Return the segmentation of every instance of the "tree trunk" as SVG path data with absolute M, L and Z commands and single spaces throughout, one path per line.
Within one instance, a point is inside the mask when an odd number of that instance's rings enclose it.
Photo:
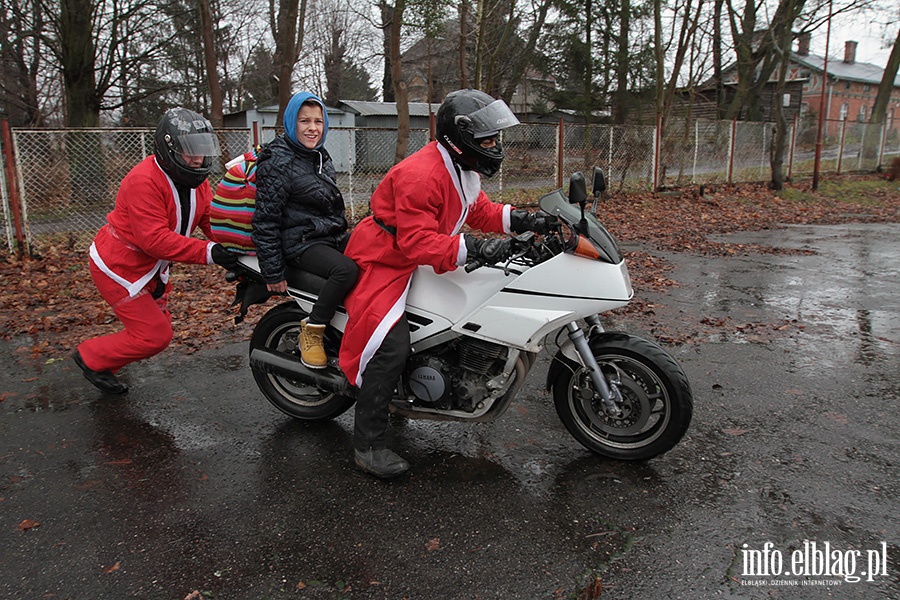
M 631 5 L 629 0 L 620 0 L 619 19 L 619 35 L 617 41 L 616 66 L 616 75 L 617 87 L 615 95 L 615 112 L 614 121 L 619 124 L 626 123 L 629 111 L 628 100 L 628 95 L 629 51 L 629 36 Z
M 218 73 L 218 64 L 215 49 L 215 40 L 209 0 L 198 0 L 204 55 L 204 60 L 210 95 L 210 120 L 214 128 L 221 128 L 223 124 L 223 96 Z
M 871 117 L 871 123 L 881 124 L 885 122 L 886 112 L 892 93 L 895 88 L 894 84 L 900 65 L 900 30 L 898 30 L 898 34 L 894 44 L 879 86 Z
M 408 150 L 410 128 L 408 98 L 406 83 L 403 79 L 400 46 L 403 15 L 405 8 L 405 0 L 396 0 L 393 10 L 393 17 L 390 28 L 390 45 L 391 75 L 396 104 L 398 121 L 397 132 L 397 141 L 394 164 L 406 157 Z
M 894 84 L 900 64 L 900 30 L 893 45 L 891 53 L 880 83 L 870 119 L 870 123 L 876 125 L 884 125 L 887 107 L 890 101 L 892 92 L 895 88 Z M 868 135 L 864 154 L 865 158 L 880 158 L 880 136 Z M 882 165 L 876 166 L 881 169 Z
M 486 21 L 484 6 L 486 0 L 476 0 L 476 18 L 477 34 L 475 50 L 474 82 L 473 86 L 477 89 L 482 89 L 484 41 Z
M 302 41 L 302 32 L 298 38 L 298 18 L 303 18 L 300 14 L 300 0 L 283 0 L 279 6 L 275 32 L 276 47 L 273 59 L 277 81 L 279 109 L 276 121 L 276 126 L 283 124 L 283 117 L 284 111 L 292 95 L 292 79 L 293 69 L 299 53 L 298 40 Z M 305 13 L 306 0 L 303 3 Z
M 468 87 L 467 56 L 467 30 L 469 7 L 469 0 L 461 0 L 459 12 L 460 16 L 459 61 L 460 80 L 459 85 L 460 89 L 464 89 Z
M 775 103 L 774 110 L 775 124 L 770 161 L 772 178 L 771 183 L 772 189 L 779 191 L 783 189 L 785 180 L 783 170 L 785 147 L 787 143 L 787 122 L 783 108 L 783 97 L 790 58 L 791 31 L 789 27 L 781 32 L 779 46 L 780 62 L 779 75 L 775 90 Z
M 94 11 L 91 0 L 60 0 L 60 58 L 62 66 L 66 105 L 66 127 L 99 127 L 100 99 L 97 94 L 95 67 L 95 49 L 91 17 Z
M 716 117 L 720 119 L 724 116 L 725 110 L 725 98 L 722 68 L 722 32 L 721 28 L 722 12 L 724 0 L 714 0 L 713 33 L 712 45 L 713 61 L 713 75 L 715 86 L 716 110 Z
M 383 34 L 382 38 L 384 58 L 384 66 L 382 84 L 382 94 L 384 102 L 393 102 L 396 98 L 395 86 L 393 78 L 392 33 L 393 22 L 396 15 L 395 7 L 390 5 L 386 0 L 380 0 L 378 4 L 381 17 L 381 27 Z
M 662 39 L 662 29 L 661 0 L 653 0 L 654 36 L 655 65 L 656 69 L 655 77 L 656 95 L 656 114 L 661 114 L 663 111 L 663 93 L 665 80 L 664 73 L 664 61 L 665 57 Z

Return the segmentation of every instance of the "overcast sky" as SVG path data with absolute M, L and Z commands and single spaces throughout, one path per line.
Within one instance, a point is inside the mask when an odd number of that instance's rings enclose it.
M 864 62 L 874 64 L 882 68 L 886 66 L 891 49 L 890 45 L 896 39 L 898 23 L 894 23 L 890 29 L 885 32 L 883 24 L 873 23 L 871 15 L 846 16 L 842 15 L 835 18 L 832 23 L 829 47 L 829 60 L 843 60 L 845 41 L 858 41 L 856 56 L 857 62 Z M 824 26 L 812 33 L 810 52 L 822 56 L 825 51 L 827 28 Z M 888 41 L 883 39 L 889 36 Z

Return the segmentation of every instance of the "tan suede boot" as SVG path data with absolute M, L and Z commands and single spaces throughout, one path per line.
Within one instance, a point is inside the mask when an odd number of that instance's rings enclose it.
M 301 361 L 305 366 L 315 369 L 325 368 L 327 364 L 327 359 L 323 344 L 323 336 L 327 325 L 309 324 L 305 318 L 301 323 L 301 334 L 300 339 Z

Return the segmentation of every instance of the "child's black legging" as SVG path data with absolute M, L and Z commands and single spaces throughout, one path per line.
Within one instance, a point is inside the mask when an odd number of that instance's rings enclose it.
M 356 282 L 358 274 L 358 268 L 354 261 L 347 257 L 339 250 L 325 243 L 315 243 L 289 262 L 295 266 L 325 279 L 326 281 L 311 312 L 308 322 L 314 324 L 328 324 L 331 320 L 337 307 L 344 299 Z

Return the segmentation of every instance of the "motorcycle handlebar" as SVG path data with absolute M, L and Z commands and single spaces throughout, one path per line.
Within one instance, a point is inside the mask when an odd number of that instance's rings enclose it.
M 467 263 L 464 268 L 466 273 L 470 273 L 473 271 L 486 265 L 485 261 L 479 258 L 473 261 Z
M 535 232 L 526 232 L 516 236 L 511 239 L 512 245 L 512 252 L 513 258 L 519 257 L 532 246 L 534 245 Z M 477 269 L 489 264 L 482 258 L 477 258 L 466 264 L 464 268 L 466 273 L 470 273 Z

